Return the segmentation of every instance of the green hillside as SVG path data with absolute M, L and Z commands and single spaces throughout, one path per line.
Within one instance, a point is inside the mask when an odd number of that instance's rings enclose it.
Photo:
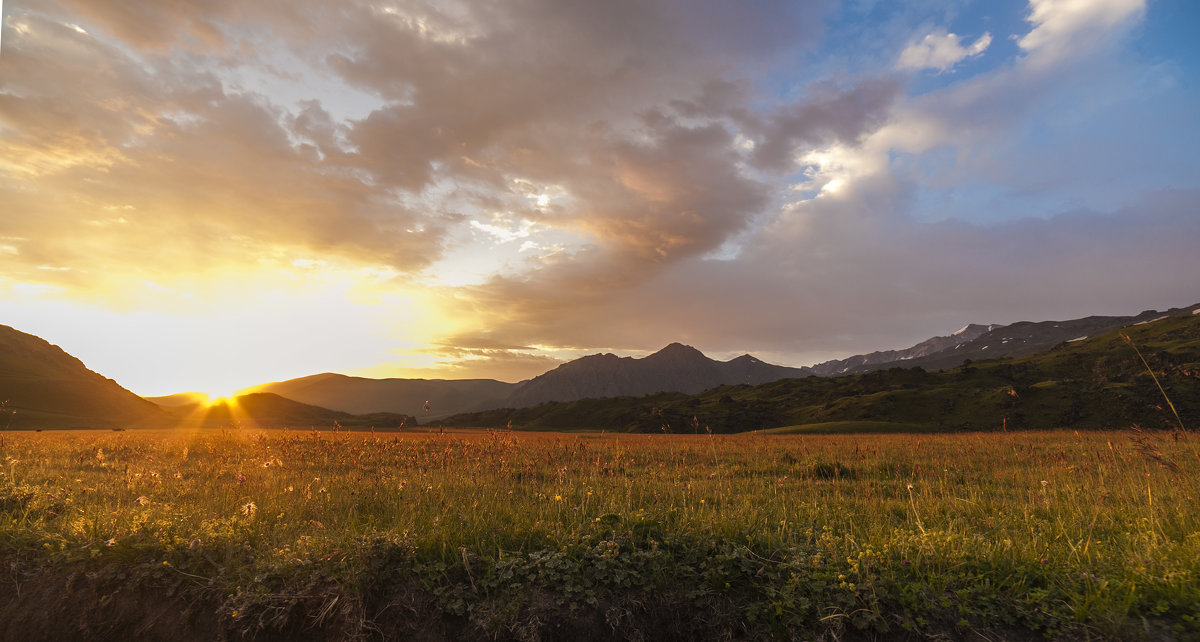
M 1090 339 L 1062 344 L 1046 352 L 1023 358 L 972 362 L 943 372 L 896 368 L 848 377 L 789 379 L 756 386 L 722 386 L 692 396 L 674 393 L 544 404 L 527 409 L 505 409 L 453 416 L 443 425 L 544 430 L 584 429 L 641 432 L 736 432 L 787 427 L 794 431 L 842 432 L 848 428 L 839 422 L 885 422 L 898 425 L 896 431 L 1018 430 L 1064 428 L 1084 429 L 1122 429 L 1135 424 L 1152 429 L 1178 426 L 1173 414 L 1136 351 L 1116 331 Z M 1188 429 L 1200 426 L 1200 316 L 1174 317 L 1123 329 L 1148 361 Z

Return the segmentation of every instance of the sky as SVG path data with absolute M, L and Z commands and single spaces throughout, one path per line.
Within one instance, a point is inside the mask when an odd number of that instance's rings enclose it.
M 0 323 L 47 339 L 138 394 L 214 393 L 327 371 L 374 377 L 526 379 L 586 353 L 642 356 L 678 340 L 722 360 L 745 353 L 797 367 L 874 350 L 902 348 L 966 325 L 1128 314 L 1200 303 L 1200 146 L 1200 4 L 1189 0 L 944 0 L 884 1 L 544 0 L 454 1 L 6 0 L 0 34 Z

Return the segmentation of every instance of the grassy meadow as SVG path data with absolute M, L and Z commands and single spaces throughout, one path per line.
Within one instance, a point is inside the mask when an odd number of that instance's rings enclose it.
M 0 434 L 0 621 L 8 622 L 7 639 L 71 637 L 275 638 L 722 639 L 734 638 L 871 639 L 1200 639 L 1200 440 L 1188 433 L 1092 432 L 925 434 L 658 435 L 536 434 L 503 432 L 387 433 L 210 430 L 165 432 L 8 432 Z

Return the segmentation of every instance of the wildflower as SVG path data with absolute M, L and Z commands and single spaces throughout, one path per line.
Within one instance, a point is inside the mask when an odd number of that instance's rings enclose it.
M 557 494 L 552 498 L 557 502 L 562 501 L 562 496 Z
M 246 477 L 242 474 L 238 474 L 236 478 L 238 485 L 243 485 L 246 481 Z

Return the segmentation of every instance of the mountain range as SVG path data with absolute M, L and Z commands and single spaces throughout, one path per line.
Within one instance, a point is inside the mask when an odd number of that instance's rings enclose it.
M 695 393 L 721 385 L 747 384 L 752 385 L 787 378 L 812 376 L 812 370 L 768 364 L 748 354 L 724 362 L 710 359 L 693 347 L 673 342 L 661 350 L 643 358 L 619 357 L 612 354 L 597 354 L 570 361 L 544 374 L 519 384 L 509 395 L 503 405 L 513 407 L 527 407 L 550 401 L 570 401 L 578 399 L 641 395 L 665 391 Z
M 396 379 L 371 379 L 327 373 L 255 386 L 252 391 L 272 393 L 306 403 L 349 412 L 394 412 L 415 415 L 422 421 L 436 420 L 457 414 L 503 407 L 526 407 L 549 401 L 566 401 L 584 398 L 632 396 L 668 391 L 694 393 L 720 385 L 755 384 L 791 377 L 813 376 L 811 370 L 768 364 L 748 354 L 725 362 L 709 359 L 694 347 L 674 343 L 644 358 L 620 357 L 610 353 L 590 355 L 565 363 L 546 373 L 519 383 L 509 383 L 484 379 L 458 380 Z
M 1126 429 L 1132 426 L 1175 430 L 1200 428 L 1200 314 L 1157 317 L 1082 340 L 1064 342 L 1030 356 L 968 361 L 945 371 L 899 366 L 853 375 L 785 379 L 757 385 L 720 386 L 697 394 L 669 392 L 629 397 L 552 402 L 524 408 L 507 408 L 455 416 L 441 422 L 444 426 L 530 430 L 605 430 L 617 432 L 724 433 L 763 430 L 798 432 L 938 432 L 962 430 Z
M 1169 318 L 1189 316 L 1197 313 L 1200 308 L 1198 304 L 1183 308 L 1172 308 L 1164 312 L 1148 310 L 1132 316 L 1095 316 L 1063 321 L 1021 322 L 1003 326 L 990 326 L 989 330 L 970 340 L 950 348 L 911 359 L 903 362 L 907 367 L 918 366 L 927 369 L 939 369 L 957 366 L 968 360 L 994 359 L 1031 356 L 1051 349 L 1061 344 L 1080 341 L 1127 327 Z
M 710 359 L 691 346 L 674 343 L 644 358 L 620 357 L 613 354 L 593 354 L 567 362 L 539 376 L 517 383 L 483 380 L 370 379 L 328 373 L 256 386 L 252 391 L 273 393 L 302 402 L 348 412 L 395 412 L 418 416 L 421 421 L 435 421 L 457 414 L 504 408 L 523 408 L 545 403 L 597 398 L 638 396 L 664 392 L 695 393 L 721 385 L 758 384 L 783 379 L 815 376 L 833 377 L 864 373 L 896 367 L 942 369 L 960 366 L 964 361 L 1028 356 L 1068 342 L 1163 317 L 1191 315 L 1199 305 L 1159 312 L 1151 310 L 1132 316 L 1094 316 L 1066 321 L 1020 322 L 1009 325 L 969 324 L 951 335 L 930 338 L 906 349 L 874 352 L 798 368 L 769 364 L 747 354 L 725 362 Z
M 1004 326 L 969 324 L 948 336 L 939 336 L 928 339 L 906 349 L 898 350 L 879 351 L 838 360 L 832 360 L 817 364 L 810 368 L 813 373 L 819 376 L 838 376 L 866 372 L 877 369 L 890 367 L 897 363 L 935 355 L 959 348 L 963 344 L 968 343 L 991 331 Z
M 950 335 L 934 337 L 903 350 L 880 351 L 800 368 L 768 364 L 749 354 L 726 361 L 712 360 L 691 346 L 674 343 L 642 359 L 597 353 L 571 361 L 531 379 L 516 384 L 490 380 L 371 379 L 328 373 L 256 386 L 230 404 L 209 407 L 201 395 L 189 393 L 144 400 L 86 367 L 78 359 L 37 337 L 0 325 L 0 427 L 133 427 L 175 425 L 182 421 L 211 426 L 243 419 L 259 425 L 393 427 L 440 420 L 467 413 L 480 413 L 505 408 L 523 408 L 609 398 L 626 399 L 664 393 L 692 395 L 720 387 L 751 386 L 797 378 L 839 378 L 894 368 L 943 370 L 980 360 L 1027 357 L 1120 329 L 1172 317 L 1195 316 L 1200 304 L 1161 312 L 1150 310 L 1134 316 L 1094 316 L 1066 321 L 1022 322 L 1004 326 L 971 324 Z

